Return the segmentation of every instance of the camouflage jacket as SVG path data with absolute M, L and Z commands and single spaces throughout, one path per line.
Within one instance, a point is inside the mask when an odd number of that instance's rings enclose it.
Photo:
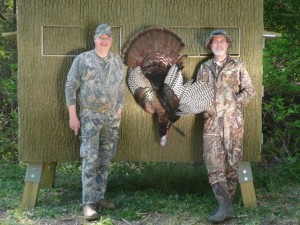
M 123 66 L 120 57 L 110 52 L 108 57 L 105 59 L 100 58 L 96 53 L 94 49 L 80 54 L 74 60 L 68 74 L 65 89 L 67 106 L 73 105 L 77 103 L 79 104 L 81 108 L 103 113 L 123 108 L 125 96 L 125 82 L 123 72 Z
M 243 111 L 243 107 L 244 107 L 248 104 L 250 100 L 255 94 L 255 90 L 252 84 L 251 79 L 243 63 L 236 60 L 228 56 L 222 67 L 218 69 L 213 59 L 211 59 L 202 64 L 199 70 L 197 75 L 197 79 L 205 82 L 209 84 L 213 87 L 215 96 L 215 100 L 212 106 L 205 112 L 205 117 L 216 117 L 233 116 L 237 115 L 237 110 Z

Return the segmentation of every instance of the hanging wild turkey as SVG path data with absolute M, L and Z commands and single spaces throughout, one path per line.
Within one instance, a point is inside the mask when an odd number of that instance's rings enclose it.
M 184 84 L 181 70 L 183 69 L 183 61 L 187 56 L 179 53 L 185 45 L 179 36 L 170 30 L 162 27 L 153 27 L 144 30 L 136 34 L 129 42 L 124 49 L 122 56 L 124 64 L 129 67 L 127 81 L 128 86 L 135 100 L 148 114 L 156 114 L 159 126 L 160 143 L 164 148 L 167 144 L 167 137 L 171 126 L 183 115 L 196 114 L 204 111 L 212 102 L 213 94 L 211 87 L 204 83 L 198 81 L 194 82 L 190 81 Z

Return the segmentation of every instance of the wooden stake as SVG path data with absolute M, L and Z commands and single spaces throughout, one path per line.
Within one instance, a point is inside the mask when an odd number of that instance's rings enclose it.
M 253 182 L 253 178 L 250 163 L 248 162 L 240 162 L 239 165 L 239 181 L 241 189 L 242 196 L 244 205 L 244 207 L 253 208 L 257 208 L 257 203 L 255 191 Z

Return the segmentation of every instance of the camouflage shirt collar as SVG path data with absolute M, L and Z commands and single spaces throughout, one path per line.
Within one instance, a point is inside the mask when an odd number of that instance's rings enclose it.
M 108 52 L 108 55 L 104 57 L 99 56 L 94 48 L 94 53 L 100 60 L 109 61 L 110 60 L 112 56 L 111 57 L 111 52 Z

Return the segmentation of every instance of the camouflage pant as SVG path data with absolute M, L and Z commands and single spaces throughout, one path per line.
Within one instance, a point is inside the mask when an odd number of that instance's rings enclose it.
M 219 182 L 226 182 L 228 187 L 230 196 L 234 194 L 237 186 L 238 178 L 238 162 L 242 159 L 243 155 L 243 140 L 244 128 L 242 114 L 237 117 L 225 117 L 209 118 L 205 120 L 204 128 L 203 143 L 204 151 L 203 155 L 207 170 L 209 179 L 209 183 L 212 185 Z
M 120 122 L 120 118 L 116 115 L 106 115 L 84 110 L 81 113 L 81 140 L 80 155 L 82 158 L 82 200 L 83 204 L 91 204 L 96 203 L 99 199 L 103 199 L 106 191 L 107 180 L 110 169 L 111 161 L 116 152 L 116 147 L 118 138 L 118 134 Z

